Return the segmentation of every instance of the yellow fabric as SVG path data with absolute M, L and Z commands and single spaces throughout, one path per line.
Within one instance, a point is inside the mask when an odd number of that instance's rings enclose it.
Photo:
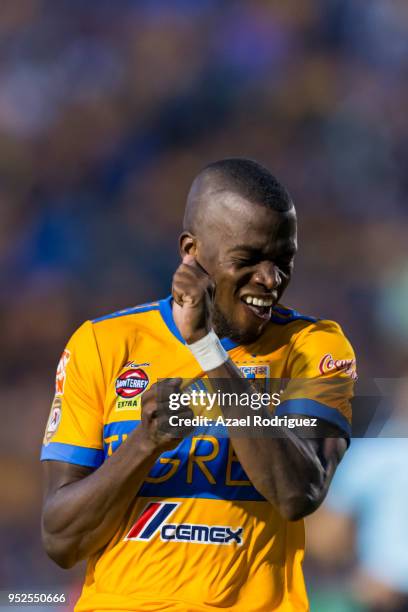
M 119 531 L 103 551 L 89 559 L 83 592 L 75 608 L 77 612 L 104 610 L 195 612 L 221 609 L 236 612 L 305 611 L 309 609 L 302 571 L 304 544 L 304 521 L 288 522 L 251 486 L 228 441 L 204 432 L 184 440 L 176 449 L 161 455 L 138 494 Z M 141 400 L 146 389 L 159 378 L 174 377 L 192 378 L 204 375 L 189 351 L 175 335 L 169 299 L 84 324 L 71 338 L 58 369 L 55 398 L 44 440 L 42 459 L 64 461 L 97 467 L 115 451 L 139 422 Z M 298 414 L 311 414 L 314 406 L 327 405 L 328 421 L 349 420 L 354 358 L 352 349 L 338 325 L 329 321 L 312 321 L 280 306 L 262 337 L 251 346 L 230 348 L 229 354 L 245 375 L 285 379 L 316 379 L 304 397 L 313 402 L 302 412 L 302 385 L 290 380 L 284 397 Z M 332 378 L 342 381 L 341 387 L 331 387 L 327 399 L 319 386 L 322 380 Z M 225 535 L 229 529 L 236 534 L 235 539 Z M 278 409 L 285 414 L 284 402 Z M 143 526 L 146 515 L 151 517 Z

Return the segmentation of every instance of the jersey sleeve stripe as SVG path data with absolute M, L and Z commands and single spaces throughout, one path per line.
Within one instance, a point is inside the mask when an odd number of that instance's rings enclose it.
M 42 447 L 41 457 L 41 461 L 50 460 L 65 462 L 95 468 L 99 467 L 104 462 L 104 454 L 103 450 L 84 447 L 58 442 L 51 442 L 47 445 Z
M 349 436 L 351 435 L 351 425 L 344 415 L 338 410 L 315 400 L 304 398 L 298 398 L 285 401 L 276 408 L 275 415 L 282 416 L 290 414 L 296 414 L 310 416 L 320 418 L 337 426 Z
M 172 297 L 171 295 L 166 298 L 159 301 L 159 309 L 163 320 L 172 334 L 183 344 L 186 344 L 177 327 L 174 320 L 172 312 Z M 229 338 L 221 338 L 220 340 L 223 347 L 226 351 L 229 351 L 239 346 L 240 345 Z
M 159 310 L 159 306 L 157 302 L 152 302 L 154 303 L 145 304 L 118 311 L 96 318 L 91 321 L 93 324 L 101 322 L 106 320 L 125 316 L 147 312 L 155 310 Z

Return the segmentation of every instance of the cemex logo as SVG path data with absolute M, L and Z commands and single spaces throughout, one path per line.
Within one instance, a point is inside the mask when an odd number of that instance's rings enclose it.
M 228 545 L 233 544 L 242 545 L 243 527 L 234 528 L 227 526 L 214 526 L 203 524 L 178 523 L 178 524 L 165 522 L 181 503 L 161 502 L 150 502 L 145 508 L 125 538 L 126 541 L 148 541 L 152 539 L 156 533 L 160 533 L 161 540 L 165 542 L 186 542 L 221 545 Z

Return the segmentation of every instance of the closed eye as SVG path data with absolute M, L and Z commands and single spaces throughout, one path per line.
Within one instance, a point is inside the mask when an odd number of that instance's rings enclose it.
M 254 258 L 236 257 L 235 256 L 232 260 L 233 263 L 240 266 L 247 266 L 254 265 L 256 262 Z

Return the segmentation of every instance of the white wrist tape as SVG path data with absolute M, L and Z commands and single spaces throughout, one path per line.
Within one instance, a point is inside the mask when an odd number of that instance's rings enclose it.
M 203 371 L 208 371 L 217 368 L 228 360 L 229 356 L 223 347 L 218 337 L 212 329 L 205 337 L 191 344 L 186 345 L 192 353 Z

